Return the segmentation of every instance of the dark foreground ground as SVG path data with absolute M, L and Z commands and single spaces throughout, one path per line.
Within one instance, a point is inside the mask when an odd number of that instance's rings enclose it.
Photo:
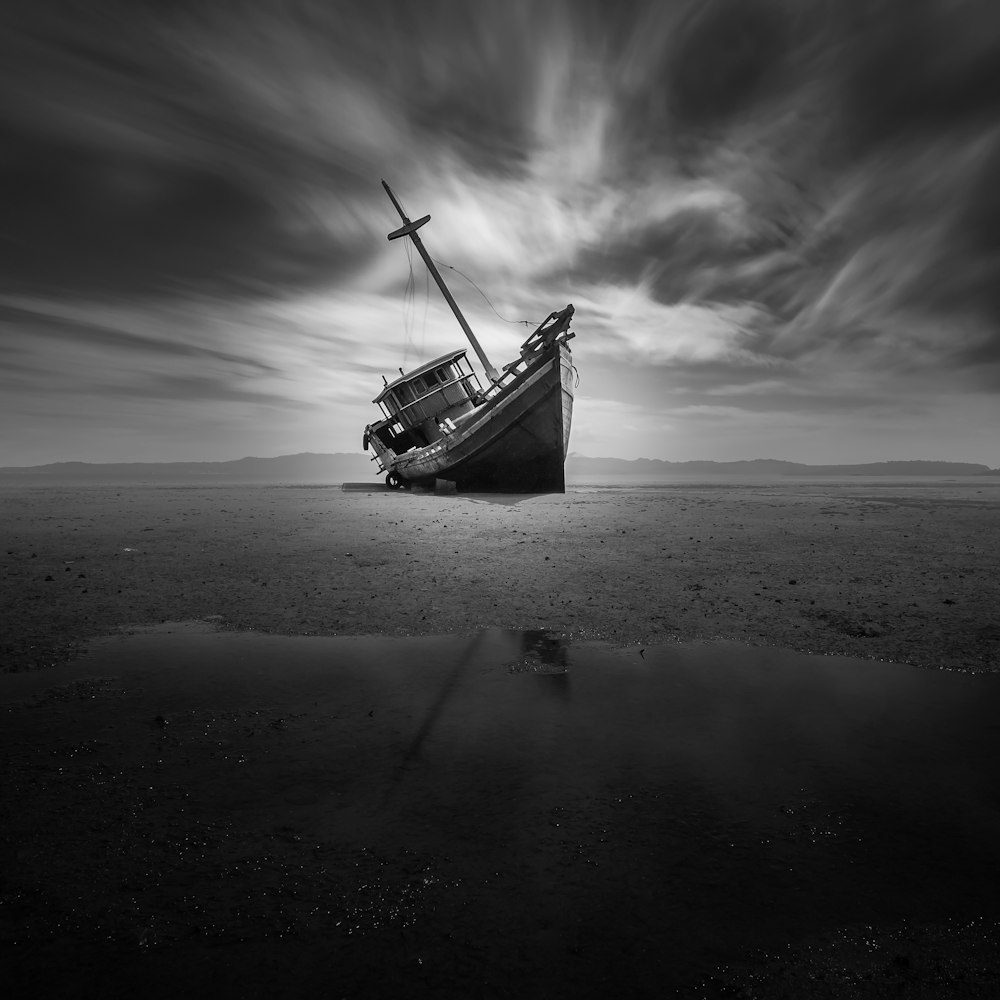
M 925 487 L 882 492 L 778 489 L 587 493 L 522 501 L 305 490 L 121 489 L 6 494 L 4 658 L 10 672 L 0 678 L 0 940 L 8 984 L 17 996 L 371 996 L 992 997 L 1000 994 L 998 872 L 997 584 L 992 568 L 999 525 L 994 491 Z M 778 646 L 868 656 L 868 662 L 785 654 Z
M 19 995 L 585 997 L 627 996 L 994 997 L 1000 989 L 998 874 L 1000 679 L 715 643 L 626 649 L 495 629 L 468 636 L 411 639 L 293 638 L 226 632 L 190 623 L 103 642 L 69 668 L 4 677 L 3 890 L 0 929 L 8 985 Z

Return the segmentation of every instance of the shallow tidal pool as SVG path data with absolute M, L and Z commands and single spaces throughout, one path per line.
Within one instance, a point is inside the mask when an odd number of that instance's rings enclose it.
M 182 622 L 98 642 L 76 663 L 43 673 L 2 675 L 4 887 L 0 932 L 18 984 L 73 984 L 76 995 L 142 990 L 143 995 L 310 996 L 680 996 L 781 995 L 883 995 L 868 990 L 910 987 L 910 995 L 981 995 L 959 989 L 996 981 L 995 921 L 1000 917 L 1000 679 L 724 643 L 618 648 L 543 633 L 490 629 L 474 635 L 427 638 L 286 637 L 215 630 L 208 624 Z

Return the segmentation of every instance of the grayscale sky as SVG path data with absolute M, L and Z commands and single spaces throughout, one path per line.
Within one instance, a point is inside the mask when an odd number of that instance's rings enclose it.
M 384 236 L 399 223 L 378 182 L 385 176 L 412 216 L 433 215 L 422 234 L 433 256 L 472 277 L 505 319 L 538 321 L 570 301 L 576 305 L 574 353 L 580 376 L 571 449 L 588 455 L 724 460 L 769 457 L 816 463 L 922 458 L 1000 463 L 1000 6 L 991 0 L 718 0 L 714 2 L 443 2 L 208 0 L 190 2 L 6 0 L 0 17 L 0 463 L 216 460 L 303 452 L 358 451 L 381 379 L 465 342 L 416 255 Z M 500 320 L 468 281 L 443 271 L 495 364 L 511 360 L 527 328 Z

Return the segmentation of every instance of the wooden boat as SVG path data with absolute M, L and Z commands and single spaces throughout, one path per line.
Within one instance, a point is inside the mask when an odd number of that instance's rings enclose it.
M 431 219 L 429 215 L 411 223 L 384 179 L 382 183 L 405 225 L 388 235 L 388 239 L 411 238 L 485 369 L 488 385 L 484 389 L 466 357 L 467 349 L 454 350 L 388 382 L 373 402 L 381 408 L 382 418 L 365 427 L 363 447 L 374 451 L 374 458 L 390 489 L 417 485 L 468 491 L 527 492 L 565 492 L 564 466 L 569 440 L 576 372 L 567 342 L 576 335 L 568 330 L 575 307 L 551 313 L 520 347 L 519 357 L 498 371 L 486 356 L 416 232 Z

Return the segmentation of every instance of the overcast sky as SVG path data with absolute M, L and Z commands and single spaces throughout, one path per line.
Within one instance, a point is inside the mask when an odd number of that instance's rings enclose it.
M 570 449 L 589 455 L 723 460 L 769 457 L 816 463 L 923 458 L 1000 463 L 1000 6 L 992 0 L 628 2 L 405 2 L 317 0 L 190 2 L 6 0 L 0 18 L 0 466 L 81 461 L 220 460 L 301 452 L 358 451 L 382 379 L 465 343 L 415 252 L 384 237 L 400 224 L 378 181 L 385 176 L 412 217 L 433 215 L 422 235 L 433 256 L 472 277 L 506 320 L 540 320 L 571 301 L 576 307 L 574 354 L 580 377 Z M 455 271 L 442 271 L 495 364 L 511 361 L 528 328 L 498 318 L 477 290 Z

